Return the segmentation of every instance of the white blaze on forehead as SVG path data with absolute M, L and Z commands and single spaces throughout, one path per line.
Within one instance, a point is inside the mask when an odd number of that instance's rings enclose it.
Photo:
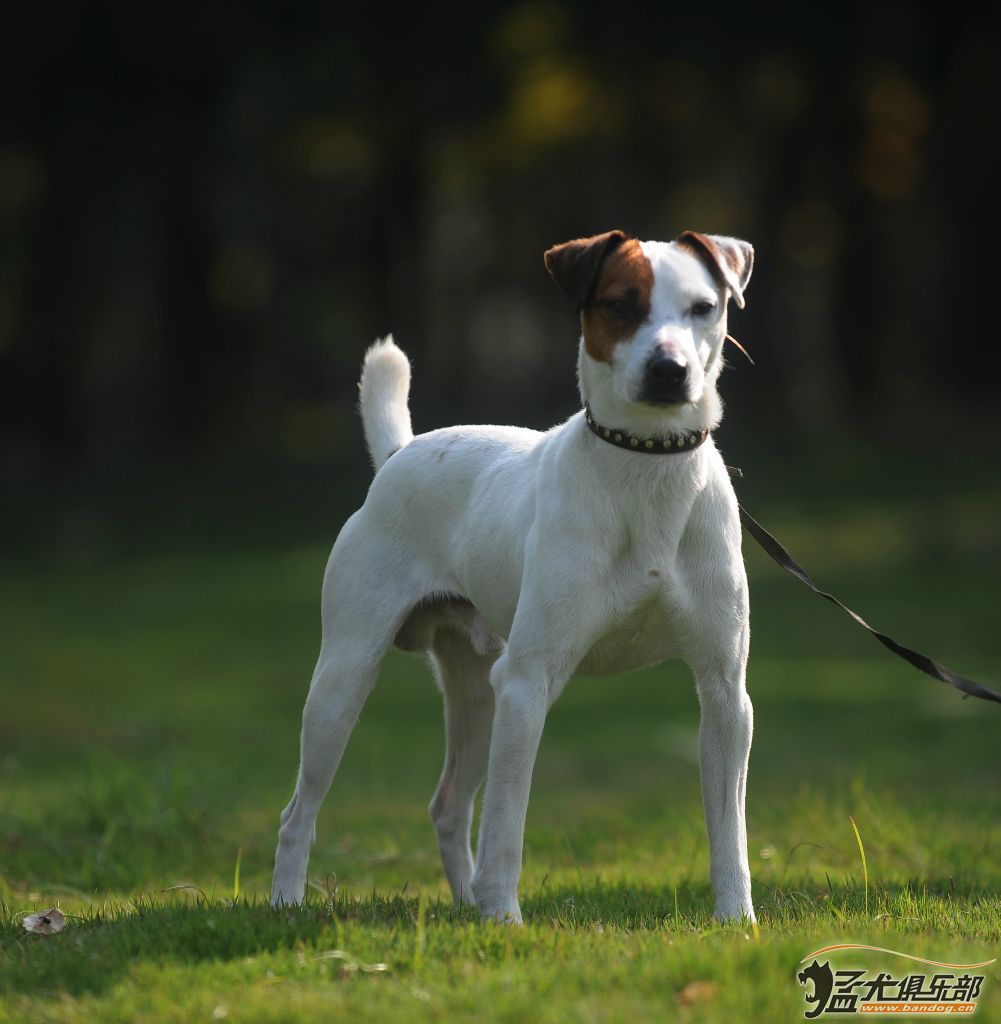
M 701 392 L 701 373 L 711 364 L 725 332 L 725 294 L 707 266 L 687 248 L 674 242 L 647 241 L 640 244 L 653 272 L 649 342 L 644 348 L 643 359 L 648 358 L 651 347 L 658 348 L 692 368 L 694 391 Z M 718 307 L 713 315 L 703 320 L 690 316 L 694 303 L 705 301 Z

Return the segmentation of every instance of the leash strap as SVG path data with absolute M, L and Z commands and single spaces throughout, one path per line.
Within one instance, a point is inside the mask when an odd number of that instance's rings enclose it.
M 966 695 L 1001 703 L 1001 695 L 977 682 L 956 673 L 925 655 L 908 648 L 887 635 L 873 628 L 859 615 L 849 608 L 833 595 L 818 588 L 810 576 L 792 557 L 782 544 L 753 518 L 738 501 L 740 517 L 743 526 L 769 556 L 783 569 L 798 579 L 816 594 L 839 607 L 870 633 L 885 647 L 908 662 L 920 671 L 961 691 Z

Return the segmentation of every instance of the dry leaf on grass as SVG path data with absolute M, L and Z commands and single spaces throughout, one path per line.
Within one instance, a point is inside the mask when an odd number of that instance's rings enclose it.
M 715 983 L 705 980 L 698 980 L 689 983 L 682 989 L 678 996 L 679 1002 L 683 1005 L 689 1005 L 713 1000 L 717 993 L 717 987 Z
M 25 930 L 32 933 L 46 936 L 58 933 L 65 928 L 65 918 L 61 911 L 56 908 L 50 909 L 23 917 L 22 925 Z

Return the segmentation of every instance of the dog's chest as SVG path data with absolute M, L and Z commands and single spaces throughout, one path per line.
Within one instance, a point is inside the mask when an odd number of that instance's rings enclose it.
M 607 612 L 607 626 L 581 662 L 578 671 L 587 674 L 611 674 L 644 668 L 678 656 L 679 621 L 686 588 L 672 559 L 648 557 L 621 569 L 605 597 Z
M 597 598 L 601 605 L 605 626 L 577 669 L 584 674 L 610 674 L 648 667 L 679 656 L 679 642 L 691 591 L 683 538 L 692 508 L 694 487 L 665 492 L 656 504 L 649 505 L 658 512 L 641 517 L 633 516 L 623 533 L 614 566 Z

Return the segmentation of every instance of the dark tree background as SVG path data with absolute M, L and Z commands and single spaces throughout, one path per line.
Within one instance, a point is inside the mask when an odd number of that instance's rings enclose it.
M 740 424 L 792 424 L 800 433 L 877 431 L 888 439 L 959 429 L 996 446 L 999 359 L 992 301 L 998 285 L 1001 23 L 991 10 L 901 3 L 618 6 L 593 2 L 487 3 L 445 6 L 207 4 L 185 8 L 53 0 L 7 11 L 2 56 L 4 120 L 0 156 L 0 468 L 9 482 L 102 463 L 255 453 L 291 460 L 336 459 L 361 447 L 352 419 L 357 372 L 365 344 L 390 329 L 414 360 L 417 428 L 470 419 L 546 424 L 574 412 L 575 324 L 542 268 L 542 250 L 566 238 L 619 226 L 644 238 L 671 238 L 687 227 L 736 234 L 754 242 L 758 259 L 746 309 L 730 325 L 756 358 L 756 369 L 735 363 L 724 390 Z

